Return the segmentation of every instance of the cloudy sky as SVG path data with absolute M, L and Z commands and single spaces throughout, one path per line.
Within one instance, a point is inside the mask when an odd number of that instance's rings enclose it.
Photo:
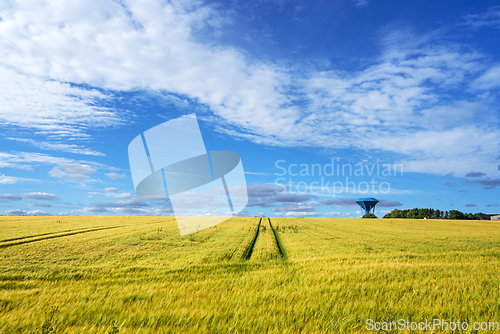
M 130 172 L 127 149 L 131 139 L 157 124 L 195 112 L 208 150 L 230 150 L 241 156 L 248 186 L 249 203 L 244 215 L 351 217 L 360 216 L 354 200 L 361 197 L 377 197 L 379 216 L 395 208 L 429 207 L 443 210 L 500 213 L 500 103 L 500 7 L 493 1 L 391 1 L 357 0 L 315 1 L 294 0 L 230 1 L 90 0 L 58 1 L 1 1 L 0 5 L 0 214 L 61 215 L 170 215 L 173 211 L 168 201 L 144 199 L 136 195 Z

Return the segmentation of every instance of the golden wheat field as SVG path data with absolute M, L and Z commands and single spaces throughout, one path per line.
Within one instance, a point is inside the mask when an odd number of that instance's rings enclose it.
M 367 319 L 382 323 L 405 319 L 411 322 L 420 322 L 430 318 L 452 321 L 491 323 L 500 322 L 500 225 L 494 221 L 374 219 L 233 218 L 211 228 L 181 237 L 174 217 L 0 217 L 0 333 L 339 333 L 454 332 L 445 330 L 368 330 Z M 470 328 L 462 333 L 500 332 L 496 330 L 475 330 Z

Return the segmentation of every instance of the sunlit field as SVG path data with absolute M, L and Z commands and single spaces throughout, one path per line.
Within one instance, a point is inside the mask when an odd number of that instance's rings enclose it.
M 367 333 L 366 319 L 382 322 L 403 319 L 416 322 L 436 318 L 451 321 L 500 322 L 500 221 L 478 221 L 380 219 L 232 218 L 226 222 L 181 238 L 174 217 L 0 217 L 0 333 L 349 333 Z M 466 333 L 477 333 L 471 327 Z

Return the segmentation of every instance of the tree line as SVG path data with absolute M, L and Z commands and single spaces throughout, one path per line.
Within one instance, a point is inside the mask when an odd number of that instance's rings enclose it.
M 403 210 L 395 209 L 385 215 L 383 218 L 395 218 L 418 219 L 428 218 L 435 219 L 445 219 L 468 220 L 475 220 L 480 219 L 480 216 L 484 213 L 464 213 L 458 210 L 443 211 L 435 209 L 427 208 L 414 208 L 412 209 L 405 209 Z

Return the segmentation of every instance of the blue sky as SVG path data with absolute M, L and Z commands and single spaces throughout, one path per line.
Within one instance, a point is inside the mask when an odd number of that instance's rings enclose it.
M 500 53 L 500 7 L 493 1 L 287 1 L 131 1 L 87 0 L 69 2 L 3 1 L 0 6 L 0 214 L 55 215 L 172 215 L 168 201 L 144 199 L 136 195 L 129 170 L 127 148 L 132 139 L 147 129 L 171 119 L 193 113 L 197 115 L 207 150 L 228 150 L 240 154 L 247 178 L 249 203 L 243 214 L 275 216 L 356 217 L 360 215 L 354 200 L 361 197 L 378 197 L 378 216 L 395 208 L 427 207 L 468 212 L 500 213 L 500 133 L 499 129 Z M 331 164 L 344 168 L 344 175 L 327 171 Z

